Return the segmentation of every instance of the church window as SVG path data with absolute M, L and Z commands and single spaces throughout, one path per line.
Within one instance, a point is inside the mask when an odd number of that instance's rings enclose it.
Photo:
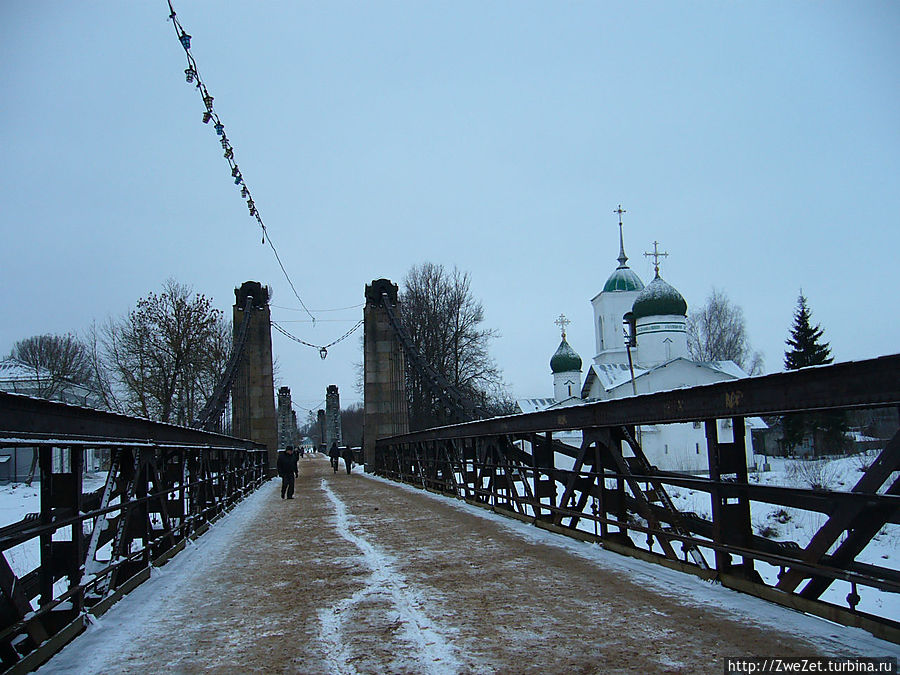
M 699 456 L 700 452 L 699 443 L 695 443 L 696 450 L 696 454 L 698 454 Z
M 664 454 L 668 455 L 668 444 L 665 444 L 664 447 Z
M 598 322 L 599 326 L 600 348 L 601 352 L 604 348 L 604 343 L 603 324 L 603 320 L 601 316 Z

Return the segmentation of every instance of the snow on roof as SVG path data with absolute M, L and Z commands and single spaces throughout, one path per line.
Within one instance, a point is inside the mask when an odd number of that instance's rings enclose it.
M 631 382 L 631 374 L 626 363 L 614 363 L 612 364 L 593 364 L 588 372 L 583 389 L 583 393 L 589 390 L 594 377 L 598 380 L 605 391 L 609 392 Z M 654 372 L 668 367 L 679 362 L 711 370 L 735 379 L 739 379 L 749 377 L 746 373 L 732 361 L 697 362 L 685 357 L 677 357 L 648 369 L 635 366 L 634 371 L 634 379 L 637 380 Z M 684 387 L 703 386 L 685 384 Z
M 35 378 L 36 374 L 34 369 L 12 361 L 0 361 L 0 378 L 7 380 L 31 380 Z M 43 368 L 39 368 L 38 374 L 40 377 L 49 378 L 51 374 Z
M 729 360 L 725 361 L 715 361 L 698 364 L 706 366 L 730 376 L 739 379 L 745 378 L 750 376 L 744 371 L 734 361 Z
M 544 410 L 556 403 L 555 398 L 524 398 L 522 399 L 517 399 L 516 402 L 520 410 L 524 413 L 529 413 Z
M 623 363 L 616 363 L 610 364 L 606 364 L 592 364 L 588 374 L 589 378 L 592 373 L 600 383 L 603 388 L 608 391 L 622 383 L 631 380 L 631 373 L 627 364 Z M 643 369 L 635 367 L 635 377 L 647 371 Z

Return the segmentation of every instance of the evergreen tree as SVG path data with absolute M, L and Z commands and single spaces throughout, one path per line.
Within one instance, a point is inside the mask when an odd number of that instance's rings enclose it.
M 806 436 L 811 438 L 814 454 L 836 454 L 844 452 L 847 448 L 846 427 L 845 414 L 840 411 L 822 413 L 785 415 L 782 420 L 783 441 L 788 449 L 792 449 L 801 443 Z M 785 369 L 796 370 L 804 367 L 829 364 L 833 361 L 829 344 L 821 340 L 825 331 L 818 325 L 812 326 L 811 315 L 806 298 L 801 291 L 794 317 L 794 323 L 786 343 L 789 348 L 785 353 Z
M 812 327 L 811 322 L 811 313 L 807 305 L 807 300 L 801 291 L 798 301 L 798 305 L 794 315 L 794 324 L 791 330 L 791 337 L 785 342 L 791 349 L 785 352 L 785 369 L 794 370 L 809 366 L 828 364 L 833 361 L 828 343 L 819 343 L 825 331 L 818 325 Z

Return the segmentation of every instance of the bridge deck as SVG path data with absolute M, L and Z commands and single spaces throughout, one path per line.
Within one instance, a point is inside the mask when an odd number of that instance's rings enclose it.
M 659 567 L 632 560 L 461 504 L 357 474 L 333 473 L 325 458 L 305 457 L 295 501 L 279 500 L 277 480 L 270 482 L 123 601 L 49 663 L 40 672 L 197 672 L 374 673 L 721 672 L 725 655 L 897 655 L 897 648 L 856 630 L 833 626 Z

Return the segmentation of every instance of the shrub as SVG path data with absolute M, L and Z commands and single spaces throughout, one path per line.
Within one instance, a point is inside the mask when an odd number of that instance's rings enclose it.
M 838 470 L 830 460 L 801 460 L 796 463 L 796 478 L 802 483 L 815 490 L 832 490 L 836 484 L 839 476 Z
M 788 523 L 791 519 L 791 515 L 784 509 L 780 509 L 769 516 L 769 517 L 779 523 L 784 524 Z

